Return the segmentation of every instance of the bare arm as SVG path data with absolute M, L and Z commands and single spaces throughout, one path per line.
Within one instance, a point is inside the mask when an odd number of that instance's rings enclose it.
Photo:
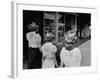
M 55 53 L 52 53 L 54 61 L 55 66 L 59 67 L 58 66 L 56 58 Z
M 60 61 L 61 59 L 60 66 L 58 67 L 63 67 L 64 65 L 64 60 L 63 60 L 65 55 L 62 53 L 64 53 L 63 50 L 65 48 L 62 48 L 60 55 Z

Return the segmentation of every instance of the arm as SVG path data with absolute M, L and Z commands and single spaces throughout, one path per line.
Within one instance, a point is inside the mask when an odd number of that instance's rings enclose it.
M 26 35 L 26 39 L 29 40 L 30 38 L 30 34 L 28 32 Z
M 63 53 L 64 49 L 63 47 L 60 54 L 60 62 L 61 60 L 60 65 L 59 67 L 63 67 L 64 65 L 64 59 L 63 61 L 64 57 L 64 53 L 63 55 L 64 51 Z
M 37 44 L 41 52 L 41 37 L 38 33 L 37 35 Z
M 41 42 L 37 42 L 37 44 L 39 48 L 40 51 L 43 51 L 41 49 L 42 45 L 41 47 Z
M 54 56 L 54 62 L 57 67 L 58 67 L 57 60 L 56 59 L 56 55 L 57 49 L 55 45 L 53 49 L 54 49 L 53 58 Z
M 54 63 L 57 68 L 58 66 L 56 58 L 55 53 L 52 54 L 54 58 Z
M 41 46 L 41 45 L 39 45 L 39 49 L 42 53 Z

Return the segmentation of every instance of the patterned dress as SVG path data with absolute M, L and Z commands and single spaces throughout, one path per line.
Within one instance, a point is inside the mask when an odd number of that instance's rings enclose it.
M 44 44 L 41 49 L 43 54 L 43 57 L 42 68 L 54 68 L 55 66 L 55 61 L 54 63 L 55 58 L 56 57 L 54 57 L 57 50 L 56 46 L 49 42 L 48 42 Z

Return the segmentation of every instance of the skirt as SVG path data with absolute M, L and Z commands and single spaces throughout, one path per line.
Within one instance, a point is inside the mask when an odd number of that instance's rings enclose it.
M 39 49 L 40 48 L 29 48 L 28 59 L 28 69 L 37 69 L 42 67 L 42 54 Z
M 46 59 L 43 61 L 42 68 L 55 68 L 54 60 L 52 59 Z

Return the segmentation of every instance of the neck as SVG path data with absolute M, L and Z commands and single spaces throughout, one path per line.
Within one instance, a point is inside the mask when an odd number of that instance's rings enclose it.
M 71 50 L 74 48 L 70 46 L 69 47 L 65 47 L 65 49 L 70 51 Z

